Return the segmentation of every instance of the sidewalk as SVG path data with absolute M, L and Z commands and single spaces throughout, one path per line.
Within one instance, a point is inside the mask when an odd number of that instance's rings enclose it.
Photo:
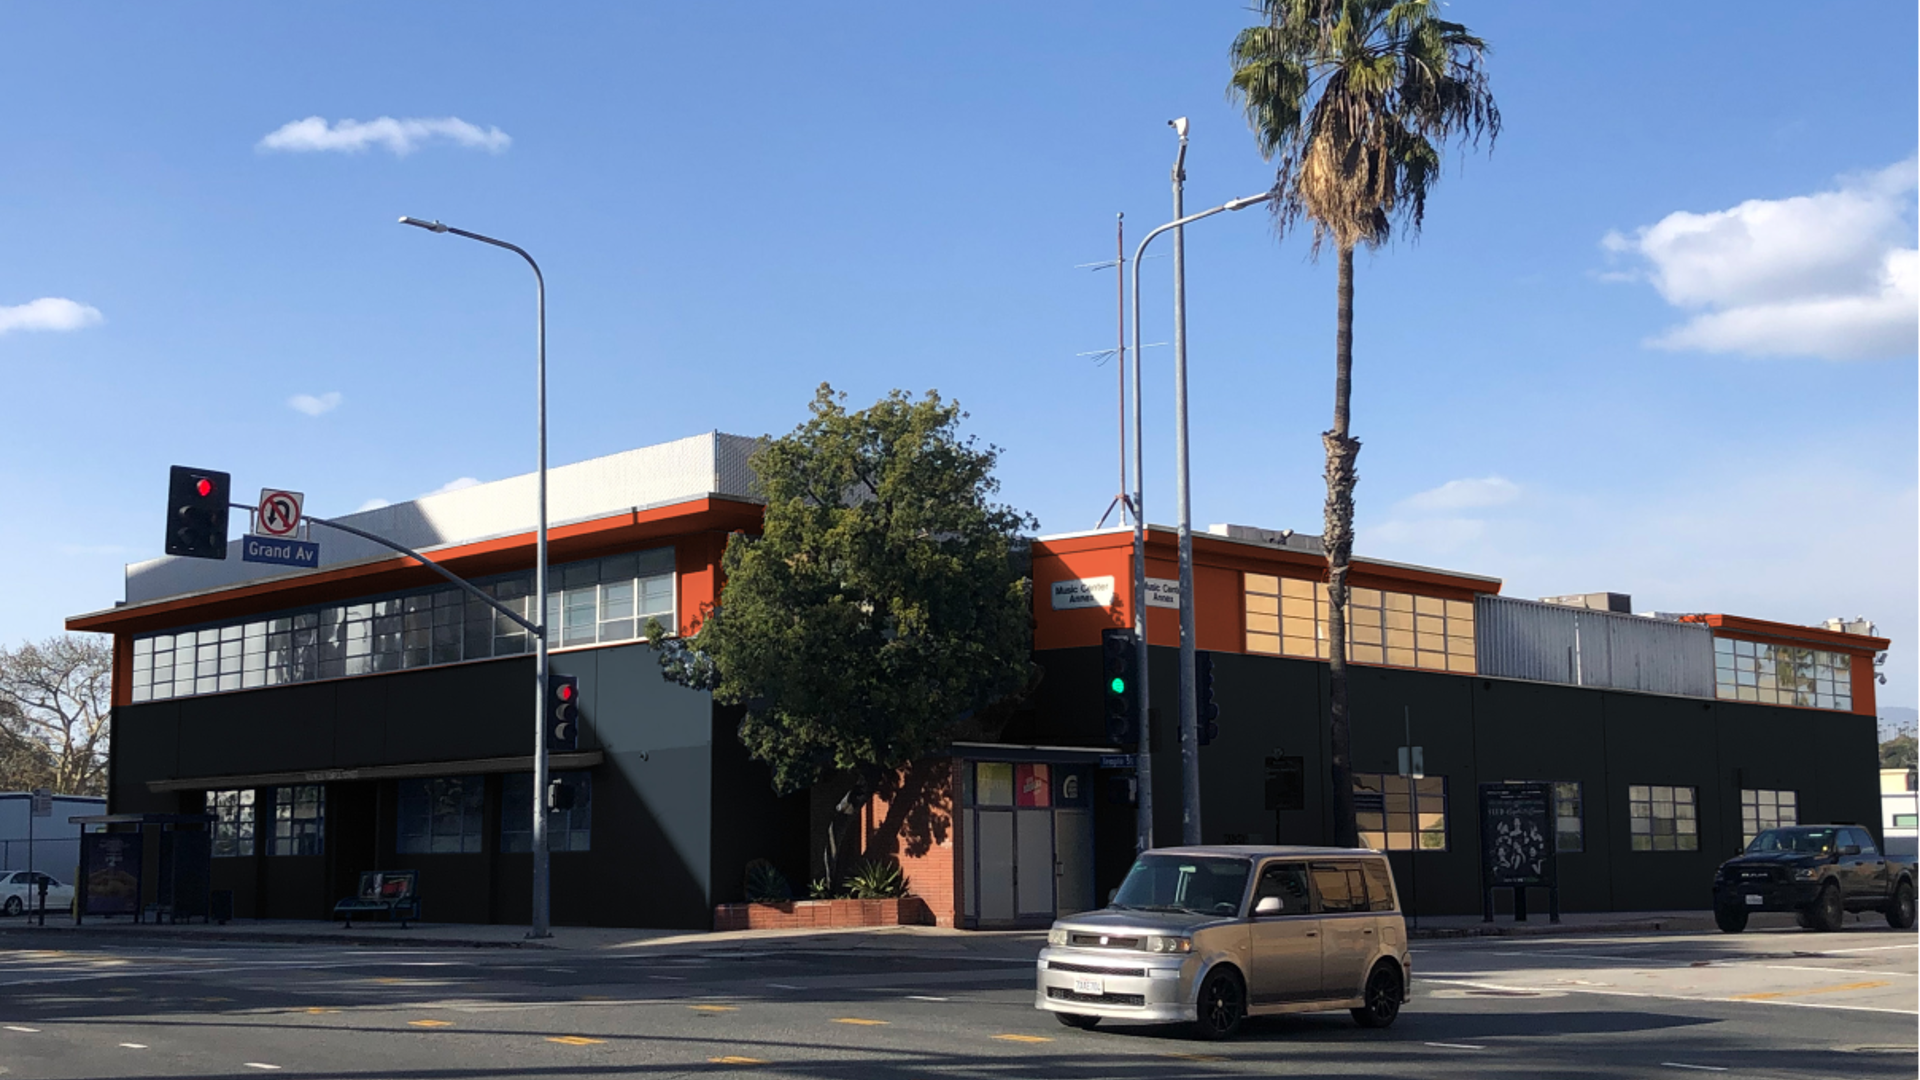
M 405 928 L 371 921 L 346 928 L 332 921 L 235 920 L 225 925 L 188 924 L 172 925 L 96 919 L 76 928 L 69 919 L 49 919 L 45 928 L 28 924 L 24 918 L 0 919 L 0 948 L 173 947 L 232 945 L 536 949 L 579 952 L 632 953 L 655 950 L 746 951 L 798 950 L 936 955 L 990 959 L 1031 958 L 1044 943 L 1045 931 L 975 931 L 919 926 L 867 928 L 705 932 L 584 927 L 554 927 L 550 939 L 528 940 L 525 926 L 417 923 Z M 1520 924 L 1505 914 L 1489 925 L 1478 916 L 1432 916 L 1409 920 L 1409 937 L 1416 941 L 1463 938 L 1638 933 L 1698 933 L 1716 931 L 1711 911 L 1565 913 L 1556 925 L 1543 912 Z M 1794 928 L 1791 914 L 1757 914 L 1749 925 L 1755 930 Z M 1878 913 L 1849 913 L 1847 924 L 1878 925 L 1884 921 Z

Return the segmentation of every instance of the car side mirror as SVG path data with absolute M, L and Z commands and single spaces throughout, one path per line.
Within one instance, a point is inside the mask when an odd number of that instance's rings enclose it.
M 1839 854 L 1843 856 L 1855 856 L 1859 855 L 1861 850 L 1858 845 L 1849 844 L 1839 847 Z
M 1253 913 L 1256 916 L 1275 915 L 1283 912 L 1284 904 L 1281 898 L 1277 896 L 1266 896 L 1257 901 Z

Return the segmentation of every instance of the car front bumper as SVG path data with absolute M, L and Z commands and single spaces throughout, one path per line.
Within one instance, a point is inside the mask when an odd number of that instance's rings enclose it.
M 1200 966 L 1198 957 L 1050 947 L 1042 950 L 1037 961 L 1036 1007 L 1042 1010 L 1152 1022 L 1178 1022 L 1195 1020 L 1193 974 Z
M 1730 909 L 1743 908 L 1751 912 L 1764 912 L 1793 911 L 1810 906 L 1818 896 L 1822 885 L 1820 881 L 1789 880 L 1782 882 L 1725 882 L 1716 884 L 1714 894 L 1716 907 Z

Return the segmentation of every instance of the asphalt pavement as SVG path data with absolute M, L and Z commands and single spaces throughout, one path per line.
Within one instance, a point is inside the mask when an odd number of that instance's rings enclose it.
M 1032 1007 L 1033 967 L 1025 942 L 1001 950 L 859 949 L 854 940 L 712 948 L 695 941 L 640 950 L 573 951 L 228 945 L 0 950 L 0 1067 L 8 1077 L 284 1076 L 327 1080 L 712 1076 L 837 1078 L 1375 1076 L 1408 1077 L 1669 1077 L 1714 1071 L 1741 1077 L 1911 1078 L 1916 1075 L 1916 937 L 1880 928 L 1824 934 L 1785 931 L 1421 942 L 1415 953 L 1415 999 L 1390 1030 L 1360 1030 L 1343 1012 L 1253 1021 L 1237 1041 L 1194 1043 L 1175 1030 L 1106 1024 L 1089 1033 L 1065 1028 Z

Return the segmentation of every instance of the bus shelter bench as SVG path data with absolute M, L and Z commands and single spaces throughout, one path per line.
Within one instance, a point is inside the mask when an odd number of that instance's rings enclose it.
M 409 921 L 419 918 L 419 902 L 416 891 L 417 871 L 361 872 L 357 894 L 337 902 L 333 910 L 334 917 L 344 919 L 344 928 L 350 928 L 353 915 L 376 912 L 383 913 L 389 921 L 400 919 L 403 930 Z

